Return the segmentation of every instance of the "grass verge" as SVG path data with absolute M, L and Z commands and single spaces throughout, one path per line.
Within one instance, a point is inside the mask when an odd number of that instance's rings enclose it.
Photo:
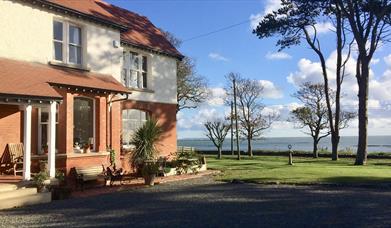
M 313 184 L 346 183 L 350 184 L 355 183 L 366 184 L 387 183 L 391 183 L 391 160 L 387 159 L 371 159 L 366 166 L 354 166 L 354 159 L 350 158 L 343 158 L 336 161 L 331 161 L 330 158 L 318 158 L 294 157 L 294 166 L 288 166 L 288 157 L 278 156 L 254 156 L 253 158 L 243 157 L 241 161 L 236 160 L 236 156 L 225 156 L 219 161 L 215 156 L 207 155 L 208 168 L 220 170 L 222 171 L 221 175 L 216 178 L 223 181 L 230 181 L 234 179 L 248 182 L 265 183 L 294 184 Z

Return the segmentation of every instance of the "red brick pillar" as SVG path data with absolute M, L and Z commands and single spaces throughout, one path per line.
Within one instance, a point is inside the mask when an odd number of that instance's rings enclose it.
M 97 150 L 100 151 L 106 151 L 107 142 L 106 141 L 106 132 L 107 128 L 106 124 L 107 119 L 106 110 L 107 106 L 106 101 L 107 101 L 106 97 L 100 97 L 96 99 L 97 106 L 96 115 L 96 142 Z
M 112 102 L 111 115 L 111 144 L 116 153 L 116 164 L 120 165 L 120 147 L 121 149 L 120 140 L 121 131 L 122 119 L 122 114 L 121 109 L 120 102 L 114 102 L 113 104 Z

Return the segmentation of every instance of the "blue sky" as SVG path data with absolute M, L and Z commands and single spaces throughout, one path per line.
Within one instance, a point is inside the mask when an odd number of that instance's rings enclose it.
M 314 53 L 305 44 L 285 50 L 281 54 L 276 54 L 275 38 L 260 40 L 252 33 L 252 25 L 267 12 L 278 7 L 279 0 L 244 0 L 238 1 L 224 0 L 111 0 L 108 2 L 135 12 L 147 17 L 157 26 L 172 33 L 180 39 L 185 40 L 180 49 L 182 53 L 196 60 L 197 72 L 207 78 L 212 92 L 212 98 L 206 103 L 201 105 L 199 109 L 183 111 L 178 116 L 178 138 L 204 137 L 203 122 L 216 116 L 223 116 L 228 109 L 221 104 L 222 96 L 222 88 L 226 84 L 224 76 L 231 71 L 240 73 L 244 77 L 262 81 L 265 88 L 265 96 L 264 103 L 268 106 L 267 110 L 272 110 L 280 113 L 281 118 L 273 127 L 265 133 L 265 137 L 276 137 L 303 136 L 302 131 L 294 128 L 291 124 L 286 121 L 289 111 L 298 105 L 296 100 L 290 96 L 296 90 L 296 86 L 305 81 L 317 81 L 322 79 L 319 70 L 318 60 Z M 384 45 L 379 50 L 372 65 L 373 74 L 371 85 L 370 107 L 369 134 L 374 135 L 391 135 L 391 58 L 389 45 Z M 333 66 L 334 37 L 329 24 L 320 22 L 319 27 L 322 31 L 322 48 L 328 58 L 331 73 Z M 355 79 L 352 74 L 345 82 L 346 93 L 344 103 L 346 109 L 354 110 L 356 106 Z M 242 22 L 249 21 L 233 28 L 204 37 L 187 41 L 187 39 L 228 26 Z M 357 121 L 353 121 L 350 128 L 343 131 L 343 135 L 357 135 Z M 354 59 L 349 66 L 353 75 Z

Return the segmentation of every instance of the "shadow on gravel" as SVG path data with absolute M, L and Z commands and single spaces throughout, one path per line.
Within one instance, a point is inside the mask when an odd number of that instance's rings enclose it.
M 156 187 L 104 195 L 96 197 L 74 199 L 54 202 L 50 204 L 4 211 L 0 212 L 0 226 L 39 227 L 49 226 L 54 227 L 68 226 L 87 227 L 124 227 L 128 226 L 147 227 L 236 227 L 250 226 L 285 227 L 298 226 L 302 227 L 315 226 L 340 226 L 344 227 L 361 226 L 391 226 L 390 213 L 391 215 L 391 195 L 388 191 L 353 188 L 335 188 L 316 186 L 309 187 L 275 186 L 266 186 L 254 184 L 239 183 L 235 184 L 215 182 L 204 180 L 209 184 L 203 184 L 203 179 L 187 181 L 182 183 L 161 185 Z

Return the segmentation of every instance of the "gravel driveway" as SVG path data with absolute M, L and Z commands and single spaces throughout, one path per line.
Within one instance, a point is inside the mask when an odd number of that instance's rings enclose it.
M 0 212 L 0 227 L 136 227 L 269 227 L 309 227 L 313 226 L 372 227 L 391 227 L 391 194 L 389 190 L 353 188 L 310 186 L 268 186 L 252 184 L 215 182 L 210 176 L 200 178 L 181 182 L 169 183 L 153 187 L 103 195 L 95 197 L 81 198 L 53 202 L 49 204 L 9 210 Z

